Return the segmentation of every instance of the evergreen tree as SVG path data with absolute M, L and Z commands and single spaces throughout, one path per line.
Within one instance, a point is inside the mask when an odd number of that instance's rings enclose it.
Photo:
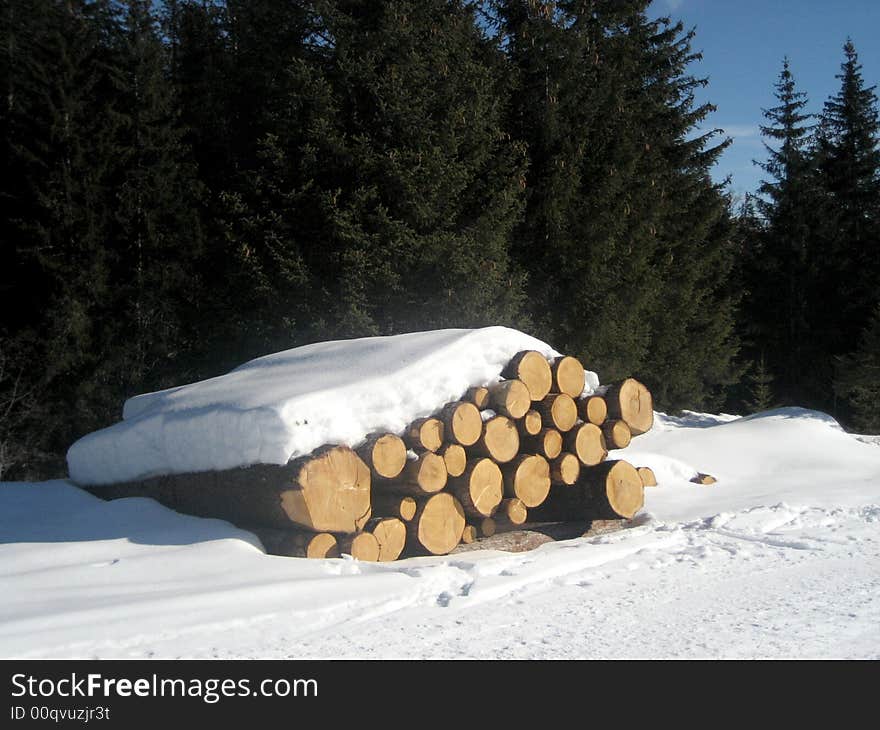
M 772 386 L 773 378 L 767 369 L 763 355 L 760 358 L 753 366 L 749 376 L 750 385 L 749 392 L 749 398 L 745 405 L 750 413 L 755 413 L 767 410 L 771 408 L 774 400 Z
M 858 349 L 851 353 L 838 359 L 837 375 L 834 386 L 837 394 L 848 401 L 852 410 L 852 422 L 855 427 L 870 433 L 880 433 L 880 358 L 880 306 L 878 306 L 862 336 Z

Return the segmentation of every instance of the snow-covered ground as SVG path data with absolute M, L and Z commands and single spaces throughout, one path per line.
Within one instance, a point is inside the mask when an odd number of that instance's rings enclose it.
M 314 561 L 266 556 L 253 536 L 222 522 L 181 516 L 143 498 L 104 503 L 65 481 L 0 484 L 0 657 L 469 657 L 492 658 L 651 657 L 880 657 L 880 447 L 845 434 L 829 417 L 812 411 L 786 409 L 744 418 L 690 413 L 678 419 L 657 414 L 656 427 L 620 455 L 654 468 L 661 485 L 647 491 L 645 508 L 632 528 L 607 535 L 548 544 L 528 553 L 473 552 L 387 564 L 364 564 L 348 559 Z M 719 483 L 702 487 L 687 481 L 697 470 L 715 475 Z

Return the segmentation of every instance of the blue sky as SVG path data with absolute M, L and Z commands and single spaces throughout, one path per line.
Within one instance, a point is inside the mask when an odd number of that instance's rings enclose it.
M 788 55 L 798 88 L 808 94 L 808 111 L 819 112 L 825 100 L 839 89 L 839 81 L 835 78 L 843 58 L 842 47 L 847 37 L 851 37 L 857 49 L 866 85 L 880 84 L 880 0 L 654 0 L 650 10 L 653 16 L 667 15 L 683 22 L 686 28 L 695 27 L 694 49 L 703 52 L 703 61 L 690 67 L 695 76 L 709 76 L 709 85 L 701 91 L 700 101 L 711 101 L 718 109 L 709 119 L 709 126 L 722 128 L 735 140 L 715 169 L 716 180 L 731 175 L 731 189 L 738 194 L 755 191 L 763 172 L 750 161 L 764 159 L 765 153 L 758 127 L 764 121 L 761 110 L 775 105 L 773 86 L 781 69 L 783 57 Z

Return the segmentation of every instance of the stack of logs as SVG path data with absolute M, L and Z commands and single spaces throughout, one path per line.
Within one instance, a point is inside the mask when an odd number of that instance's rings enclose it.
M 657 484 L 651 469 L 634 467 L 624 460 L 606 460 L 609 449 L 621 449 L 653 425 L 653 406 L 650 391 L 632 377 L 597 394 L 583 395 L 586 372 L 575 357 L 563 356 L 549 362 L 537 351 L 522 351 L 509 362 L 497 383 L 473 388 L 435 414 L 413 422 L 403 434 L 371 433 L 358 448 L 330 444 L 284 466 L 262 465 L 233 470 L 163 476 L 148 480 L 92 488 L 102 498 L 149 496 L 179 512 L 228 520 L 257 534 L 270 554 L 328 558 L 345 553 L 362 560 L 395 560 L 401 555 L 447 554 L 461 542 L 471 542 L 503 530 L 521 529 L 533 523 L 631 518 L 643 506 L 643 487 Z

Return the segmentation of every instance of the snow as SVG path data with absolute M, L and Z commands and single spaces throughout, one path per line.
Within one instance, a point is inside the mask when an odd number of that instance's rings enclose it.
M 327 443 L 357 445 L 370 431 L 385 430 L 400 433 L 412 420 L 434 413 L 446 403 L 461 397 L 468 387 L 498 381 L 501 369 L 518 350 L 535 349 L 549 358 L 558 355 L 548 344 L 506 326 L 471 330 L 452 329 L 312 344 L 253 360 L 220 377 L 129 399 L 124 405 L 122 422 L 88 435 L 73 444 L 67 454 L 70 478 L 78 484 L 93 485 L 135 480 L 162 474 L 228 469 L 257 463 L 282 464 Z M 599 385 L 596 374 L 588 371 L 586 393 Z
M 551 543 L 524 554 L 478 551 L 385 564 L 360 563 L 349 558 L 321 561 L 266 556 L 255 537 L 224 522 L 181 516 L 147 499 L 98 500 L 66 481 L 0 484 L 0 656 L 7 657 L 545 658 L 650 657 L 880 657 L 880 447 L 844 433 L 828 415 L 801 409 L 781 409 L 746 418 L 689 413 L 677 418 L 656 414 L 655 427 L 620 454 L 637 465 L 653 466 L 661 485 L 646 490 L 646 506 L 630 528 L 605 535 Z M 135 421 L 194 401 L 173 391 L 145 398 L 126 418 Z M 702 487 L 687 480 L 699 470 L 718 477 L 717 484 Z M 218 394 L 199 393 L 205 404 Z

